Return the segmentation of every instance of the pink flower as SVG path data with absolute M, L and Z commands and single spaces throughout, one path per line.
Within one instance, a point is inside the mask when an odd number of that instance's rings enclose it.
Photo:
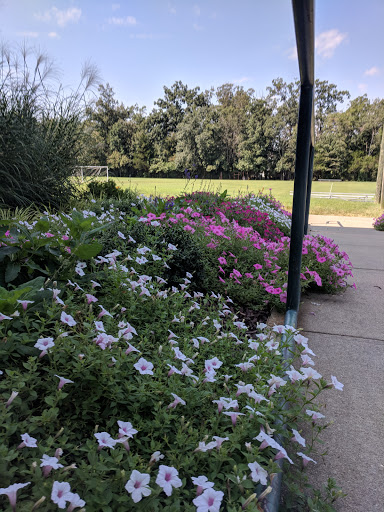
M 219 512 L 222 500 L 223 500 L 224 494 L 222 491 L 216 491 L 212 488 L 208 488 L 199 496 L 194 499 L 193 502 L 196 507 L 196 512 Z
M 95 302 L 99 301 L 98 300 L 94 295 L 90 294 L 86 294 L 87 302 L 89 304 Z
M 169 403 L 168 408 L 175 408 L 178 404 L 185 405 L 186 405 L 186 402 L 177 395 L 173 393 L 171 393 L 174 398 L 174 400 L 170 405 Z
M 225 437 L 213 436 L 212 438 L 215 440 L 216 444 L 216 448 L 220 450 L 222 443 L 230 439 L 227 437 Z
M 344 385 L 340 382 L 339 382 L 335 376 L 331 376 L 332 382 L 333 385 L 335 389 L 343 391 L 343 389 Z
M 303 453 L 301 452 L 297 452 L 297 455 L 301 456 L 303 460 L 303 462 L 304 468 L 310 461 L 316 464 L 318 463 Z
M 134 368 L 136 369 L 143 375 L 145 374 L 154 375 L 153 371 L 154 365 L 150 362 L 144 359 L 145 358 L 140 358 L 137 363 L 134 364 Z
M 74 383 L 74 381 L 65 378 L 55 374 L 54 376 L 59 378 L 60 379 L 58 387 L 58 390 L 60 390 L 65 384 L 70 383 Z
M 316 411 L 311 410 L 307 409 L 306 410 L 306 414 L 310 416 L 314 422 L 315 421 L 318 419 L 324 418 L 326 417 L 322 414 Z
M 99 445 L 98 450 L 100 450 L 104 447 L 114 449 L 115 445 L 116 445 L 117 441 L 112 438 L 109 433 L 105 432 L 100 432 L 102 433 L 95 433 L 94 435 L 98 441 Z
M 0 321 L 7 320 L 12 320 L 12 318 L 1 313 L 0 314 Z
M 6 408 L 8 408 L 17 396 L 19 393 L 20 392 L 12 391 L 11 395 L 7 402 L 6 403 Z
M 22 305 L 23 310 L 26 311 L 26 310 L 28 306 L 28 304 L 31 304 L 35 302 L 36 301 L 21 300 L 17 300 L 18 303 Z
M 164 465 L 160 465 L 158 475 L 156 479 L 156 483 L 161 487 L 167 496 L 171 496 L 172 492 L 173 492 L 173 488 L 178 488 L 182 486 L 182 482 L 178 476 L 178 471 L 173 467 L 169 467 Z
M 131 494 L 131 497 L 134 503 L 138 503 L 142 498 L 151 495 L 151 490 L 148 486 L 150 479 L 150 474 L 141 473 L 137 470 L 133 470 L 130 476 L 130 478 L 127 482 L 125 486 L 126 491 Z
M 53 341 L 53 338 L 49 337 L 47 338 L 42 338 L 38 339 L 34 346 L 35 347 L 42 351 L 41 352 L 38 358 L 42 358 L 45 354 L 47 354 L 49 348 L 51 348 L 56 345 Z
M 51 498 L 54 503 L 58 505 L 58 508 L 64 509 L 66 506 L 66 502 L 70 500 L 71 495 L 70 488 L 70 484 L 66 482 L 62 482 L 54 481 L 51 494 Z
M 231 411 L 229 412 L 225 412 L 222 414 L 230 416 L 232 421 L 233 426 L 235 426 L 237 421 L 237 417 L 241 415 L 246 415 L 243 413 Z
M 252 481 L 256 483 L 260 482 L 260 484 L 265 485 L 267 485 L 267 481 L 268 475 L 267 471 L 255 461 L 256 462 L 250 463 L 249 462 L 248 466 L 251 471 L 251 477 Z
M 69 236 L 65 235 L 63 235 L 62 238 L 62 240 L 69 240 Z
M 302 446 L 304 447 L 306 446 L 306 442 L 304 438 L 300 435 L 298 431 L 294 429 L 292 429 L 292 431 L 294 435 L 292 438 L 292 440 L 296 442 Z
M 117 421 L 119 428 L 119 438 L 124 437 L 132 438 L 134 434 L 135 435 L 139 432 L 131 426 L 133 425 L 129 422 L 124 422 L 120 420 Z
M 28 433 L 25 433 L 21 435 L 22 443 L 17 447 L 20 449 L 24 447 L 37 447 L 37 440 L 29 435 Z
M 67 512 L 71 512 L 76 508 L 83 508 L 86 504 L 86 502 L 80 498 L 80 496 L 76 493 L 69 492 L 66 499 L 69 501 L 69 505 L 67 511 Z
M 45 236 L 48 238 L 54 237 L 55 235 L 49 232 L 48 232 L 44 234 L 46 235 Z
M 44 467 L 43 472 L 44 477 L 48 477 L 48 476 L 52 469 L 58 469 L 63 467 L 63 465 L 59 463 L 59 458 L 55 456 L 51 457 L 45 454 L 42 455 L 44 456 L 40 459 L 41 461 L 40 467 Z
M 32 482 L 28 482 L 26 483 L 17 483 L 13 484 L 6 488 L 0 488 L 0 495 L 7 495 L 9 499 L 13 512 L 17 511 L 16 510 L 17 492 L 18 490 L 27 486 Z
M 75 326 L 77 322 L 74 319 L 71 315 L 67 314 L 63 311 L 61 314 L 60 321 L 70 326 Z
M 209 481 L 207 477 L 205 476 L 200 476 L 198 477 L 192 477 L 192 480 L 193 484 L 197 486 L 197 490 L 196 492 L 198 497 L 203 491 L 203 490 L 211 488 L 214 486 L 214 483 Z
M 256 270 L 260 270 L 264 267 L 263 266 L 259 264 L 255 264 L 253 265 Z
M 219 257 L 218 260 L 221 266 L 222 265 L 226 265 L 227 263 L 226 259 L 223 257 Z

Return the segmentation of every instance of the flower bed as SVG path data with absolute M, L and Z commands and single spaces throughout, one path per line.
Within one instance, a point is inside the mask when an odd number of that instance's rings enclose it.
M 89 511 L 163 510 L 210 511 L 259 510 L 274 474 L 279 470 L 275 461 L 283 457 L 293 481 L 303 485 L 302 467 L 316 461 L 316 440 L 326 424 L 314 400 L 326 388 L 343 388 L 333 375 L 326 380 L 314 370 L 314 356 L 306 339 L 290 326 L 269 327 L 260 323 L 252 334 L 238 316 L 232 293 L 242 300 L 241 290 L 253 290 L 260 303 L 284 301 L 285 273 L 289 243 L 287 236 L 273 242 L 261 237 L 252 225 L 242 226 L 219 210 L 212 215 L 202 215 L 197 209 L 179 203 L 177 213 L 148 213 L 138 221 L 113 208 L 97 215 L 90 210 L 45 218 L 36 223 L 0 227 L 0 257 L 5 262 L 4 287 L 0 289 L 0 355 L 2 363 L 0 381 L 0 504 L 7 511 L 7 494 L 11 509 L 28 510 L 39 505 L 45 510 L 85 508 Z M 332 289 L 345 286 L 350 269 L 345 256 L 328 238 L 307 237 L 304 244 L 305 280 Z M 199 277 L 200 267 L 190 269 L 187 258 L 206 257 L 207 275 L 203 281 Z M 297 350 L 288 365 L 282 360 L 281 349 L 294 337 Z M 116 247 L 107 253 L 97 238 L 109 232 Z M 300 432 L 304 423 L 313 431 L 305 441 Z M 199 283 L 212 284 L 211 290 L 199 291 Z M 316 505 L 324 502 L 316 492 L 311 498 Z M 286 431 L 276 424 L 277 417 L 289 426 Z M 284 441 L 280 446 L 273 437 L 278 433 Z M 248 267 L 253 265 L 253 276 L 247 276 Z M 182 235 L 178 243 L 168 237 Z M 136 232 L 144 240 L 135 241 Z

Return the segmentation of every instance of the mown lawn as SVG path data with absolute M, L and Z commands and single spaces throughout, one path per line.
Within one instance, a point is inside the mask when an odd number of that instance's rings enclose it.
M 114 178 L 118 185 L 124 188 L 132 188 L 145 195 L 174 196 L 187 191 L 222 191 L 227 190 L 229 195 L 234 196 L 240 193 L 256 193 L 261 190 L 268 193 L 270 188 L 274 197 L 284 204 L 286 210 L 291 210 L 292 200 L 290 193 L 293 188 L 293 181 L 268 180 L 198 180 L 147 178 Z M 378 217 L 381 213 L 380 207 L 376 204 L 357 201 L 349 201 L 330 199 L 318 199 L 314 198 L 311 202 L 311 214 L 319 214 L 372 217 Z M 330 190 L 331 184 L 333 192 L 360 193 L 375 193 L 376 184 L 372 182 L 324 182 L 314 181 L 312 189 L 318 192 L 326 192 Z

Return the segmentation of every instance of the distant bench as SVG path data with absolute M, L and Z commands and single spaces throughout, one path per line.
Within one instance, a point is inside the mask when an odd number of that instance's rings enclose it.
M 352 201 L 373 202 L 374 200 L 375 194 L 363 194 L 347 193 L 325 192 L 312 192 L 310 196 L 314 198 L 331 199 L 338 199 Z M 290 191 L 290 195 L 293 196 L 293 191 Z

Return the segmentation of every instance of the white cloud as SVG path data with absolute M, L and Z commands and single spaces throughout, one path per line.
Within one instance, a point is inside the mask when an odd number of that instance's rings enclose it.
M 233 83 L 241 84 L 246 82 L 251 80 L 250 79 L 249 77 L 242 77 L 239 79 L 233 80 Z
M 59 38 L 59 35 L 55 32 L 49 32 L 48 35 L 48 37 L 53 39 L 58 38 Z
M 37 13 L 33 16 L 40 21 L 47 22 L 55 21 L 59 26 L 63 27 L 69 23 L 77 23 L 80 18 L 82 13 L 81 9 L 74 7 L 69 8 L 66 10 L 59 10 L 56 6 L 51 8 L 43 13 Z
M 298 59 L 297 48 L 296 46 L 289 48 L 288 51 L 285 52 L 288 57 L 288 59 L 292 60 L 296 60 Z
M 120 8 L 120 4 L 117 3 L 113 3 L 112 6 L 111 5 L 113 11 L 119 10 Z
M 364 75 L 369 76 L 373 76 L 379 74 L 380 72 L 379 68 L 375 66 L 372 67 L 364 72 Z
M 125 16 L 127 17 L 123 17 L 119 18 L 113 17 L 108 20 L 108 23 L 113 25 L 120 26 L 133 26 L 137 24 L 137 21 L 135 17 L 131 16 Z
M 323 32 L 316 37 L 315 44 L 316 51 L 319 56 L 325 58 L 330 58 L 334 55 L 335 50 L 347 37 L 347 33 L 342 33 L 337 29 L 333 29 L 328 31 Z
M 194 13 L 196 16 L 200 16 L 201 12 L 201 9 L 200 8 L 196 3 L 193 7 Z
M 196 23 L 193 24 L 193 29 L 196 31 L 202 31 L 203 29 L 204 28 L 200 25 Z
M 24 31 L 20 32 L 17 32 L 17 35 L 22 37 L 29 38 L 36 38 L 40 35 L 39 34 L 38 32 L 28 31 Z
M 367 84 L 363 83 L 359 83 L 361 84 L 358 84 L 358 88 L 360 91 L 360 92 L 364 93 L 366 92 L 368 87 Z

